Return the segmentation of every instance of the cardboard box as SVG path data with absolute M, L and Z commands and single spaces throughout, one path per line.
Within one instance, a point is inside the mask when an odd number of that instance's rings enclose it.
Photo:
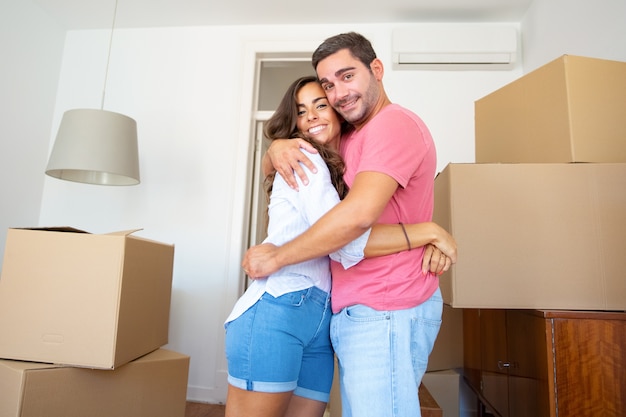
M 0 286 L 0 358 L 60 364 L 102 369 L 112 369 L 159 348 L 168 342 L 169 317 L 174 247 L 134 236 L 127 232 L 98 235 L 71 230 L 21 229 L 8 229 Z
M 453 369 L 439 371 L 427 372 L 424 376 L 422 381 L 424 385 L 441 408 L 445 417 L 467 417 L 476 415 L 476 411 L 477 397 L 464 380 L 458 370 Z
M 439 279 L 445 303 L 453 307 L 470 308 L 507 308 L 593 310 L 626 310 L 626 281 L 623 274 L 626 268 L 626 164 L 450 164 L 436 177 L 434 221 L 451 232 L 457 241 L 459 254 L 457 263 Z
M 477 163 L 546 163 L 569 162 L 626 162 L 626 116 L 626 62 L 613 61 L 568 55 L 564 55 L 475 102 L 475 159 Z
M 160 349 L 114 370 L 97 370 L 38 363 L 0 360 L 0 416 L 7 417 L 184 417 L 185 413 L 189 357 L 169 350 Z
M 428 361 L 427 372 L 433 371 L 444 370 L 463 367 L 463 313 L 462 309 L 455 309 L 448 305 L 444 304 L 443 308 L 442 321 L 441 327 Z

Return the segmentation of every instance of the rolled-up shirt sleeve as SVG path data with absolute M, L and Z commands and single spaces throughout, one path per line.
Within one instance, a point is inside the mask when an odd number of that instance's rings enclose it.
M 364 259 L 364 249 L 368 241 L 371 230 L 370 228 L 358 238 L 343 247 L 338 251 L 334 252 L 329 255 L 332 260 L 341 263 L 341 264 L 345 270 L 357 264 Z

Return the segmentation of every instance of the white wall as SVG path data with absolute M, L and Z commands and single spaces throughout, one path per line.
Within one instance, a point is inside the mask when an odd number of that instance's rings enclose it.
M 392 24 L 359 25 L 208 27 L 117 30 L 113 43 L 105 109 L 131 115 L 138 123 L 142 184 L 134 187 L 102 187 L 61 181 L 44 176 L 45 160 L 64 111 L 75 107 L 100 107 L 109 31 L 69 31 L 64 47 L 55 107 L 50 104 L 55 93 L 62 34 L 36 10 L 14 5 L 16 17 L 28 22 L 19 28 L 2 12 L 0 23 L 9 24 L 11 35 L 19 34 L 20 44 L 37 53 L 25 58 L 3 42 L 0 46 L 16 58 L 0 68 L 3 108 L 9 109 L 8 119 L 0 124 L 1 191 L 0 226 L 27 225 L 69 225 L 97 233 L 133 228 L 144 228 L 140 235 L 176 245 L 176 249 L 169 348 L 191 355 L 189 399 L 213 402 L 225 400 L 225 369 L 222 322 L 238 295 L 245 211 L 250 125 L 253 51 L 312 48 L 329 35 L 354 29 L 369 37 L 386 65 L 385 83 L 391 100 L 403 104 L 422 116 L 433 132 L 438 149 L 440 170 L 449 162 L 474 162 L 473 102 L 521 75 L 521 68 L 503 72 L 438 72 L 392 71 L 390 61 Z M 590 6 L 570 8 L 571 0 L 535 0 L 522 24 L 528 67 L 538 66 L 578 44 L 588 45 L 585 55 L 606 54 L 625 36 L 617 16 L 624 16 L 623 1 L 602 0 L 603 13 L 590 20 Z M 42 66 L 29 79 L 45 78 L 36 91 L 13 87 L 15 77 Z M 571 34 L 563 40 L 554 35 L 558 30 Z M 39 218 L 32 212 L 42 198 Z M 16 184 L 25 195 L 14 199 Z M 605 39 L 606 31 L 623 36 Z M 614 58 L 626 60 L 622 49 Z M 33 114 L 32 103 L 40 106 Z
M 0 50 L 2 62 L 0 66 L 0 266 L 5 244 L 7 228 L 36 225 L 38 221 L 44 181 L 43 172 L 47 162 L 47 153 L 62 52 L 65 38 L 65 31 L 28 0 L 3 1 L 0 5 Z
M 523 44 L 524 55 L 523 60 L 525 73 L 534 69 L 565 54 L 576 55 L 620 61 L 626 61 L 626 0 L 601 0 L 597 1 L 577 0 L 534 0 L 522 22 Z

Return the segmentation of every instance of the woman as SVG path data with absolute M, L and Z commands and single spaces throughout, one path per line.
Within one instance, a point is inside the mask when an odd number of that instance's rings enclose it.
M 329 334 L 330 311 L 330 273 L 328 256 L 286 267 L 266 278 L 254 281 L 237 303 L 226 322 L 226 352 L 228 361 L 229 381 L 226 409 L 226 417 L 275 416 L 321 417 L 326 407 L 332 383 L 334 360 Z M 292 190 L 280 175 L 275 175 L 271 184 L 267 243 L 281 245 L 299 235 L 337 203 L 347 190 L 342 178 L 343 162 L 337 153 L 342 126 L 338 116 L 329 104 L 315 77 L 304 77 L 297 80 L 289 87 L 276 112 L 266 124 L 265 133 L 268 138 L 301 137 L 313 143 L 320 153 L 308 155 L 318 170 L 306 186 L 300 184 L 299 191 Z M 330 256 L 347 268 L 359 262 L 362 258 L 389 254 L 428 244 L 435 240 L 444 242 L 442 246 L 456 250 L 455 242 L 448 233 L 433 223 L 406 226 L 406 234 L 403 225 L 378 225 L 350 244 Z M 444 256 L 433 262 L 432 272 L 440 272 L 449 266 L 450 260 Z

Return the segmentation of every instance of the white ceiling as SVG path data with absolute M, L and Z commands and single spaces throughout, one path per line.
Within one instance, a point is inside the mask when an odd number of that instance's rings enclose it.
M 303 2 L 289 0 L 118 0 L 116 27 L 149 27 L 182 26 L 280 24 L 386 23 L 391 22 L 475 22 L 520 21 L 532 0 L 319 0 Z M 116 0 L 32 0 L 62 26 L 68 30 L 83 29 L 110 28 L 112 24 Z

